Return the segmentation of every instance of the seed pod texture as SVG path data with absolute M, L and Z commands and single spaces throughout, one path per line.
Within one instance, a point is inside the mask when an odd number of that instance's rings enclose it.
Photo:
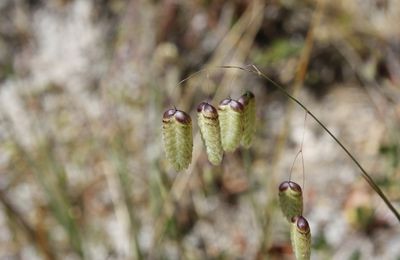
M 198 123 L 203 142 L 205 145 L 209 161 L 214 165 L 218 165 L 221 163 L 223 156 L 223 151 L 221 142 L 220 129 L 219 119 L 217 110 L 211 105 L 205 102 L 201 102 L 197 108 L 198 114 Z
M 221 141 L 222 145 L 224 151 L 229 152 L 233 152 L 240 145 L 240 141 L 242 137 L 243 131 L 243 117 L 244 109 L 242 104 L 235 100 L 229 98 L 221 101 L 218 108 L 218 112 L 220 124 Z
M 291 221 L 290 232 L 292 247 L 295 254 L 297 260 L 309 260 L 311 253 L 311 234 L 309 225 L 306 219 L 302 216 L 294 216 Z
M 243 147 L 248 148 L 250 147 L 255 133 L 256 127 L 256 106 L 255 97 L 253 93 L 249 91 L 247 91 L 237 100 L 243 105 L 244 109 L 243 124 L 243 133 L 241 141 L 241 143 Z
M 191 161 L 192 155 L 193 142 L 192 131 L 192 122 L 190 116 L 186 113 L 182 111 L 175 109 L 169 109 L 164 113 L 163 118 L 163 123 L 162 132 L 164 148 L 166 155 L 168 161 L 172 164 L 174 168 L 178 171 L 188 168 Z
M 279 185 L 279 200 L 281 209 L 286 218 L 290 222 L 293 217 L 297 216 L 302 215 L 303 207 L 303 199 L 301 187 L 297 183 L 290 181 L 285 181 Z

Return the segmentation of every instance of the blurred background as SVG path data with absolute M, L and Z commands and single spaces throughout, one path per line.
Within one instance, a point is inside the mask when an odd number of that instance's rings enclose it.
M 193 1 L 161 0 L 0 0 L 0 259 L 294 259 L 290 244 L 289 227 L 278 206 L 278 185 L 289 178 L 290 170 L 304 135 L 304 179 L 300 158 L 294 162 L 292 179 L 303 186 L 305 207 L 304 215 L 310 223 L 312 236 L 312 259 L 400 259 L 400 226 L 394 216 L 361 177 L 359 170 L 321 128 L 296 105 L 290 102 L 268 82 L 253 74 L 233 69 L 214 69 L 219 65 L 256 66 L 298 98 L 348 147 L 396 206 L 400 208 L 400 1 L 390 0 L 313 1 L 277 0 Z M 207 160 L 196 122 L 196 106 L 204 99 L 215 105 L 225 97 L 238 98 L 246 89 L 255 93 L 257 105 L 257 130 L 253 147 L 226 154 L 221 167 L 213 167 Z M 163 111 L 174 106 L 189 113 L 193 120 L 194 146 L 192 163 L 187 171 L 176 173 L 166 159 L 162 148 L 161 121 Z M 177 86 L 179 81 L 204 68 L 210 69 Z

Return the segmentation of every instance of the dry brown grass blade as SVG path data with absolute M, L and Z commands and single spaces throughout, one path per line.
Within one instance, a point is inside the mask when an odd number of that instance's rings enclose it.
M 0 189 L 0 201 L 2 205 L 3 205 L 7 212 L 18 225 L 28 238 L 36 247 L 42 254 L 45 259 L 56 259 L 52 249 L 51 248 L 46 234 L 43 234 L 44 230 L 35 230 L 25 219 L 22 215 L 12 204 L 8 199 L 5 193 Z

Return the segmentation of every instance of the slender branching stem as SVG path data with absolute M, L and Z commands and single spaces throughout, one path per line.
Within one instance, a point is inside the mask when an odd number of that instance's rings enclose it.
M 220 66 L 220 68 L 233 69 L 237 69 L 248 72 L 256 74 L 260 77 L 265 79 L 273 85 L 281 92 L 291 100 L 297 104 L 319 124 L 329 135 L 342 149 L 350 158 L 356 165 L 361 171 L 362 176 L 364 179 L 370 186 L 382 199 L 390 210 L 400 222 L 400 214 L 387 197 L 371 177 L 354 156 L 332 132 L 311 112 L 303 103 L 293 96 L 284 88 L 264 74 L 254 65 L 249 65 L 250 68 L 246 68 L 238 66 Z
M 311 111 L 299 100 L 292 95 L 284 88 L 273 80 L 263 73 L 254 65 L 249 65 L 244 67 L 231 65 L 224 65 L 222 66 L 214 67 L 214 69 L 235 69 L 244 71 L 249 73 L 256 74 L 257 76 L 266 80 L 269 82 L 288 98 L 299 106 L 318 123 L 341 148 L 345 152 L 361 171 L 361 174 L 364 179 L 369 185 L 381 198 L 390 210 L 395 216 L 400 223 L 400 214 L 398 211 L 368 173 L 354 156 L 344 145 Z M 178 83 L 178 86 L 196 75 L 210 69 L 203 69 L 196 72 Z

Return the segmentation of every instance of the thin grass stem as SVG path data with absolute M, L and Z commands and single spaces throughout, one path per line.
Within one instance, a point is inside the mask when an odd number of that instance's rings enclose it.
M 255 74 L 259 77 L 264 79 L 271 83 L 275 87 L 283 94 L 288 98 L 299 106 L 319 124 L 324 130 L 340 147 L 350 158 L 361 171 L 361 175 L 364 179 L 375 192 L 379 195 L 391 212 L 395 215 L 396 219 L 400 222 L 400 214 L 398 211 L 368 173 L 362 166 L 356 158 L 332 132 L 299 100 L 289 93 L 285 88 L 280 85 L 263 73 L 254 65 L 251 64 L 244 67 L 233 65 L 224 65 L 215 67 L 209 69 L 235 69 L 250 73 Z M 202 72 L 210 70 L 208 69 L 203 69 L 198 71 L 181 81 L 177 86 L 178 86 L 189 79 Z
M 220 66 L 220 68 L 237 69 L 251 73 L 256 74 L 260 77 L 265 79 L 277 88 L 281 92 L 287 97 L 298 105 L 317 122 L 342 149 L 350 158 L 356 165 L 360 170 L 363 178 L 370 186 L 381 198 L 389 209 L 395 216 L 400 223 L 400 215 L 398 211 L 379 187 L 368 173 L 354 156 L 332 132 L 311 112 L 303 103 L 293 96 L 281 86 L 263 73 L 255 66 L 251 65 L 254 70 L 248 69 L 238 66 Z

